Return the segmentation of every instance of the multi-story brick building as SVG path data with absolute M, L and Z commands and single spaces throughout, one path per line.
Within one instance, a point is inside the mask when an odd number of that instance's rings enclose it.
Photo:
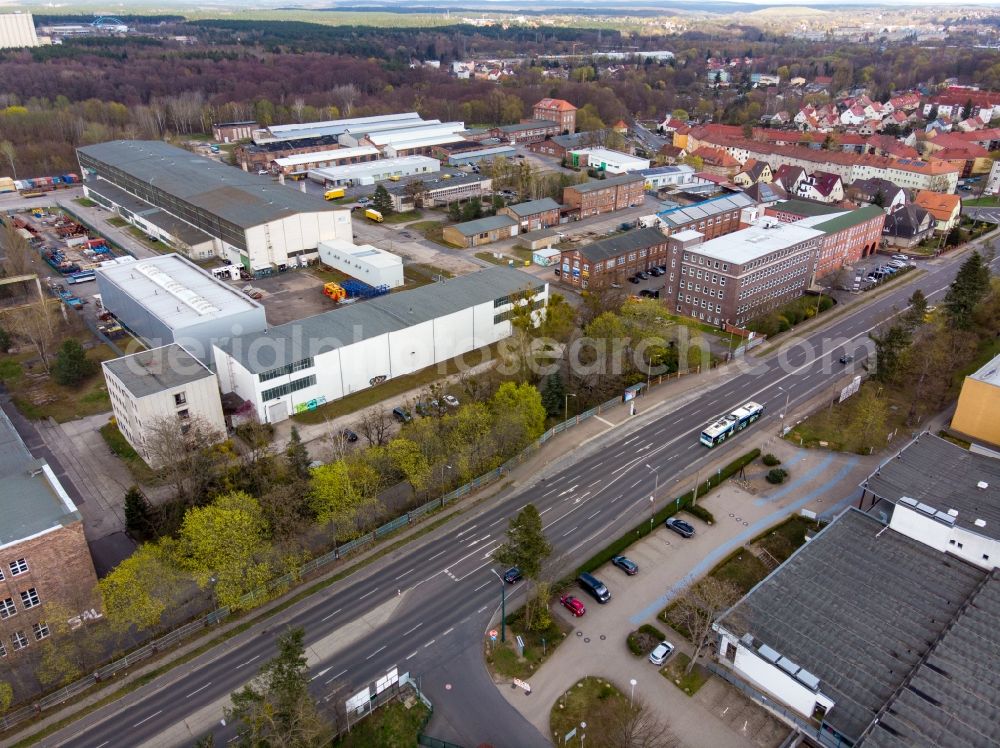
M 668 209 L 657 214 L 661 228 L 667 236 L 690 229 L 698 231 L 707 240 L 733 232 L 750 224 L 756 217 L 756 202 L 744 192 L 713 198 L 689 205 Z
M 517 220 L 521 233 L 557 225 L 560 219 L 560 205 L 551 198 L 543 198 L 500 208 L 498 215 L 505 215 Z
M 756 226 L 706 242 L 697 231 L 688 230 L 669 237 L 669 265 L 667 272 L 666 295 L 674 311 L 713 324 L 731 323 L 739 326 L 802 295 L 812 279 L 814 258 L 823 237 L 822 231 L 763 218 Z
M 834 206 L 799 200 L 786 200 L 764 208 L 764 215 L 775 218 L 779 221 L 822 231 L 824 235 L 818 249 L 814 264 L 814 278 L 821 278 L 836 271 L 845 265 L 852 265 L 861 259 L 875 254 L 880 244 L 886 215 L 879 206 L 866 206 L 859 209 L 848 210 Z
M 224 143 L 229 143 L 241 140 L 251 140 L 253 132 L 258 128 L 257 122 L 253 120 L 247 121 L 238 121 L 213 124 L 213 136 L 214 140 Z
M 562 131 L 561 127 L 555 122 L 548 120 L 523 120 L 519 123 L 494 127 L 489 132 L 490 137 L 506 142 L 518 144 L 523 143 L 530 143 L 542 141 L 551 136 L 559 135 Z
M 561 132 L 571 133 L 575 132 L 575 124 L 577 108 L 570 103 L 562 99 L 544 98 L 535 104 L 533 108 L 533 117 L 537 120 L 546 120 L 554 122 L 561 128 Z
M 50 467 L 44 460 L 33 457 L 5 414 L 0 411 L 0 479 L 4 487 L 0 494 L 0 603 L 0 662 L 13 665 L 21 652 L 49 637 L 57 622 L 75 628 L 100 617 L 94 567 L 84 533 L 81 515 Z M 52 620 L 52 614 L 69 620 Z
M 625 209 L 639 205 L 644 201 L 644 178 L 640 175 L 623 175 L 623 176 L 592 181 L 564 188 L 563 203 L 567 205 L 571 214 L 578 218 L 583 218 L 604 213 Z
M 565 251 L 561 254 L 560 277 L 563 282 L 581 288 L 598 288 L 616 284 L 620 285 L 641 270 L 647 270 L 653 267 L 667 264 L 667 237 L 656 228 L 640 228 L 581 247 Z

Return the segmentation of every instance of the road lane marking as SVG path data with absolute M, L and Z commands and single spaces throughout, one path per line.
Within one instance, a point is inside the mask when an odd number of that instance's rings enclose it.
M 608 503 L 613 504 L 618 500 L 624 497 L 621 495 L 613 499 Z
M 417 629 L 421 626 L 422 626 L 422 622 L 420 622 L 404 633 L 403 636 L 407 636 L 408 635 Z
M 335 680 L 340 677 L 347 673 L 349 671 L 346 669 L 330 678 L 329 680 L 325 681 L 324 685 L 328 685 Z
M 386 649 L 387 645 L 383 645 L 383 646 L 376 650 L 366 658 L 366 660 L 370 660 L 371 659 L 382 651 Z
M 442 637 L 447 635 L 451 633 L 454 629 L 454 627 L 451 627 L 442 634 L 441 635 Z
M 471 530 L 478 526 L 474 524 L 475 525 L 473 525 L 458 533 L 457 533 L 456 537 L 460 537 Z
M 321 677 L 327 673 L 331 668 L 330 669 L 329 667 L 324 669 L 311 678 L 310 677 L 310 681 L 313 681 Z
M 482 589 L 490 585 L 492 583 L 488 581 L 488 582 L 485 583 L 474 589 L 476 590 L 473 591 L 477 592 Z
M 320 620 L 323 622 L 327 621 L 327 620 L 340 612 L 341 610 L 339 607 L 338 609 L 329 614 Z
M 589 488 L 600 483 L 604 479 L 599 479 L 587 485 L 588 489 Z
M 444 550 L 427 559 L 429 561 L 433 560 L 447 552 L 447 550 Z
M 188 694 L 187 694 L 186 698 L 189 698 L 194 695 L 198 693 L 211 685 L 211 681 L 207 683 L 203 686 Z
M 505 517 L 501 517 L 492 523 L 488 526 L 488 529 L 502 522 L 506 519 Z
M 423 646 L 426 648 L 427 648 L 431 646 L 435 643 L 436 643 L 436 639 L 432 639 Z
M 550 507 L 540 512 L 540 515 L 543 515 L 548 512 L 552 510 L 553 507 Z
M 487 609 L 488 606 L 484 606 L 482 607 L 476 611 L 477 613 L 477 614 L 482 612 Z
M 473 540 L 466 546 L 471 547 L 490 538 L 489 533 L 481 538 Z
M 407 575 L 415 571 L 415 568 L 411 568 L 411 569 L 405 572 L 404 572 L 395 578 L 395 580 L 398 580 Z
M 597 516 L 600 512 L 602 510 L 598 510 L 591 515 L 587 517 L 588 520 L 592 519 Z
M 417 655 L 419 651 L 414 651 L 404 659 L 408 661 Z
M 153 718 L 163 712 L 160 710 L 133 725 L 133 727 L 137 727 Z
M 376 587 L 367 593 L 366 593 L 357 599 L 362 600 L 371 595 L 378 590 L 378 587 Z
M 623 446 L 629 444 L 634 441 L 638 440 L 641 436 L 642 435 L 637 435 L 633 437 L 623 442 L 622 441 Z
M 574 532 L 578 529 L 578 526 L 574 526 L 574 527 L 565 533 L 563 533 L 562 537 L 566 537 Z
M 239 669 L 248 664 L 249 664 L 254 661 L 260 657 L 260 655 L 257 655 L 252 658 L 244 662 L 237 666 L 236 667 L 235 669 Z
M 641 484 L 643 482 L 641 478 L 640 480 L 637 481 L 630 486 L 630 490 Z

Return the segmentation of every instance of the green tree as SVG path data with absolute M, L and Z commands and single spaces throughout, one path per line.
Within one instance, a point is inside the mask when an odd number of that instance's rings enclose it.
M 193 573 L 202 587 L 214 582 L 214 592 L 219 604 L 235 609 L 240 607 L 240 597 L 264 585 L 270 577 L 270 566 L 266 559 L 271 550 L 269 529 L 266 525 L 259 503 L 254 497 L 242 492 L 233 492 L 218 497 L 208 506 L 190 509 L 185 515 L 178 536 L 178 548 L 181 565 Z
M 10 334 L 4 329 L 0 327 L 0 353 L 5 353 L 11 348 L 12 344 L 12 340 Z
M 493 431 L 502 433 L 497 435 L 501 453 L 505 455 L 511 454 L 541 436 L 545 429 L 546 412 L 541 400 L 541 395 L 536 387 L 528 383 L 518 384 L 509 381 L 503 383 L 493 395 L 489 404 L 495 426 Z
M 847 441 L 853 446 L 854 450 L 860 453 L 870 453 L 877 447 L 885 445 L 886 430 L 886 424 L 888 413 L 886 402 L 878 397 L 878 390 L 873 386 L 866 386 L 856 397 L 851 420 L 847 428 Z
M 448 212 L 449 220 L 457 223 L 462 220 L 462 206 L 458 201 L 454 201 L 448 204 Z
M 422 209 L 424 206 L 424 198 L 427 192 L 427 187 L 426 183 L 419 179 L 406 183 L 404 190 L 404 194 L 411 199 L 415 209 Z
M 248 685 L 231 695 L 232 708 L 226 710 L 227 719 L 237 721 L 247 728 L 240 734 L 239 745 L 251 748 L 307 748 L 329 744 L 331 737 L 330 727 L 321 716 L 309 692 L 309 672 L 304 651 L 304 629 L 294 628 L 283 633 L 277 640 L 278 655 L 263 665 L 257 677 Z
M 52 375 L 56 382 L 64 386 L 76 386 L 96 371 L 97 364 L 87 359 L 86 353 L 78 341 L 74 339 L 67 339 L 57 352 L 56 360 L 52 370 Z
M 564 415 L 566 399 L 565 388 L 560 374 L 556 372 L 548 375 L 546 378 L 542 395 L 542 402 L 548 416 L 553 417 L 559 417 Z
M 543 561 L 550 555 L 552 547 L 545 537 L 539 512 L 533 504 L 529 504 L 510 521 L 507 533 L 507 541 L 495 550 L 493 559 L 505 566 L 517 566 L 524 576 L 532 580 L 537 580 L 541 574 Z
M 389 442 L 387 449 L 393 464 L 405 477 L 415 493 L 418 493 L 426 488 L 431 475 L 431 466 L 426 456 L 415 441 L 404 437 L 398 437 Z
M 162 616 L 168 607 L 178 603 L 189 582 L 188 578 L 179 571 L 172 556 L 172 547 L 170 542 L 141 544 L 133 554 L 123 561 L 98 583 L 105 615 L 114 630 L 124 632 L 134 625 L 140 630 L 151 628 L 159 624 Z
M 290 438 L 285 450 L 285 461 L 288 469 L 292 476 L 301 480 L 307 480 L 310 476 L 310 471 L 309 467 L 311 460 L 308 450 L 302 442 L 298 429 L 294 426 L 291 426 Z
M 911 343 L 910 333 L 904 323 L 895 323 L 883 329 L 869 333 L 869 337 L 875 345 L 875 364 L 874 369 L 871 373 L 873 378 L 882 383 L 888 383 L 894 380 L 899 371 L 902 356 Z
M 385 186 L 380 184 L 376 188 L 372 197 L 372 207 L 381 213 L 385 216 L 390 215 L 394 210 L 391 196 Z
M 684 109 L 680 108 L 675 108 L 671 113 L 672 118 L 684 121 L 690 119 L 688 111 Z
M 13 689 L 10 684 L 4 681 L 0 681 L 0 715 L 6 713 L 12 703 L 13 697 Z
M 924 319 L 927 312 L 928 302 L 926 297 L 921 289 L 916 289 L 909 299 L 909 307 L 903 316 L 903 320 L 911 332 L 924 323 Z
M 349 539 L 357 534 L 358 521 L 364 512 L 375 505 L 380 482 L 379 474 L 369 463 L 356 460 L 349 462 L 344 458 L 312 469 L 310 483 L 310 504 L 319 524 L 332 527 L 336 539 L 342 541 Z
M 154 511 L 140 489 L 136 486 L 131 486 L 124 496 L 124 511 L 126 530 L 135 538 L 139 540 L 147 540 L 153 538 L 156 534 L 156 523 L 154 519 Z
M 479 218 L 483 215 L 482 202 L 481 200 L 477 195 L 468 200 L 463 207 L 462 212 L 462 219 L 465 221 L 471 221 Z
M 981 255 L 976 250 L 961 266 L 945 297 L 944 305 L 950 324 L 959 329 L 971 329 L 973 322 L 973 316 L 977 306 L 985 299 L 990 290 L 990 272 Z

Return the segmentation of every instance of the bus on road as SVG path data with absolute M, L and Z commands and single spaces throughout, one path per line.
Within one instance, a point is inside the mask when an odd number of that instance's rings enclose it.
M 710 448 L 724 441 L 731 436 L 745 428 L 755 421 L 759 419 L 764 410 L 763 406 L 754 402 L 749 402 L 714 422 L 703 430 L 700 437 L 700 442 Z

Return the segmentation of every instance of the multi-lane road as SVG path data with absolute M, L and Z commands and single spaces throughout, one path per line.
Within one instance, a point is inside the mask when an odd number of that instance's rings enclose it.
M 261 625 L 44 740 L 41 744 L 102 748 L 106 746 L 189 744 L 206 731 L 214 731 L 217 745 L 233 737 L 232 727 L 220 725 L 222 700 L 253 676 L 261 663 L 273 655 L 276 632 L 286 626 L 303 626 L 309 648 L 313 692 L 317 699 L 339 699 L 368 684 L 391 667 L 420 676 L 422 689 L 436 705 L 430 733 L 463 745 L 545 746 L 549 741 L 507 704 L 484 669 L 481 652 L 482 639 L 499 604 L 500 583 L 491 571 L 491 553 L 503 539 L 508 520 L 529 501 L 539 508 L 557 561 L 567 568 L 650 513 L 650 496 L 658 479 L 657 508 L 690 486 L 696 472 L 758 444 L 764 434 L 777 432 L 784 409 L 828 391 L 847 375 L 838 359 L 845 351 L 855 353 L 855 367 L 864 359 L 868 332 L 903 306 L 916 286 L 933 300 L 939 302 L 962 256 L 929 262 L 920 278 L 902 279 L 876 300 L 843 313 L 793 345 L 757 361 L 740 364 L 690 396 L 655 409 L 642 407 L 639 415 L 580 449 L 518 488 L 509 490 L 391 555 L 391 563 L 377 564 L 293 606 L 280 621 Z M 729 442 L 709 451 L 697 441 L 701 429 L 716 417 L 751 399 L 765 405 L 765 419 Z M 516 603 L 525 592 L 521 584 L 514 591 Z

